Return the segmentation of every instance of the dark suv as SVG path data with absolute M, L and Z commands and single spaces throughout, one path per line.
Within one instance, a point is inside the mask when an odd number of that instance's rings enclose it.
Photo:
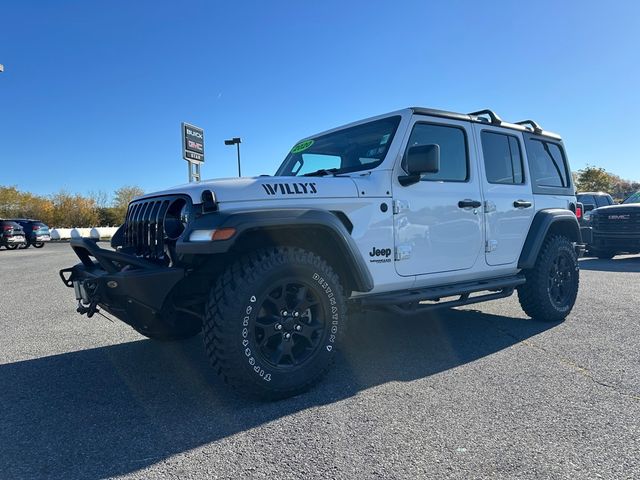
M 615 203 L 611 195 L 605 192 L 581 192 L 576 194 L 577 201 L 583 204 L 583 213 L 582 217 L 585 222 L 589 222 L 591 213 L 590 212 L 600 207 L 614 205 Z
M 0 220 L 0 247 L 5 246 L 8 250 L 13 250 L 20 246 L 25 245 L 26 243 L 24 232 L 22 226 L 15 222 L 10 220 Z
M 42 248 L 46 242 L 50 242 L 50 231 L 48 226 L 39 220 L 27 219 L 14 219 L 12 220 L 23 227 L 26 239 L 26 243 L 19 248 L 28 248 L 32 245 L 36 248 Z
M 633 254 L 640 253 L 640 191 L 630 196 L 621 204 L 599 207 L 591 213 L 591 225 L 593 229 L 593 237 L 592 242 L 589 246 L 589 252 L 600 258 L 611 258 L 617 254 L 626 253 Z

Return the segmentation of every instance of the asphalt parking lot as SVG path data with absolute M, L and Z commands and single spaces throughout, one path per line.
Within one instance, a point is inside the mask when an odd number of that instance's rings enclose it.
M 296 398 L 267 404 L 237 396 L 223 384 L 209 367 L 199 337 L 178 343 L 161 343 L 145 339 L 124 324 L 95 317 L 89 320 L 76 314 L 72 290 L 62 285 L 56 271 L 77 262 L 68 245 L 56 244 L 38 250 L 0 251 L 0 477 L 8 479 L 37 478 L 338 478 L 461 478 L 540 478 L 605 479 L 640 478 L 640 295 L 640 257 L 618 257 L 610 261 L 582 259 L 580 295 L 572 315 L 562 324 L 537 323 L 525 318 L 515 298 L 409 319 L 380 314 L 354 318 L 336 366 L 321 386 Z

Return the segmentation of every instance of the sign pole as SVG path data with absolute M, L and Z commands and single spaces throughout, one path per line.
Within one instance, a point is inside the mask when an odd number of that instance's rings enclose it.
M 239 142 L 235 145 L 237 145 L 237 153 L 238 171 L 238 177 L 241 177 L 241 173 L 240 154 L 240 142 Z
M 235 137 L 231 139 L 229 139 L 224 141 L 225 145 L 229 146 L 236 145 L 237 147 L 237 152 L 238 172 L 238 177 L 241 177 L 241 173 L 240 154 L 240 145 L 241 141 L 242 141 L 240 137 Z
M 204 130 L 188 123 L 182 122 L 181 126 L 182 136 L 182 142 L 183 158 L 188 162 L 188 179 L 189 183 L 201 181 L 201 164 L 204 163 Z

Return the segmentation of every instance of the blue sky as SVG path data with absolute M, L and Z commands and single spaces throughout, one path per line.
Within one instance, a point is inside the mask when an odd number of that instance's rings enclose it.
M 63 188 L 80 193 L 136 184 L 150 191 L 186 181 L 187 168 L 180 151 L 180 121 L 188 121 L 206 129 L 207 162 L 203 167 L 204 178 L 235 176 L 235 149 L 223 145 L 224 138 L 242 136 L 243 174 L 273 173 L 288 150 L 301 137 L 351 121 L 414 104 L 463 112 L 490 107 L 507 120 L 530 118 L 563 135 L 574 170 L 592 163 L 627 178 L 639 180 L 637 119 L 640 108 L 640 2 L 594 2 L 362 1 L 149 2 L 23 1 L 0 4 L 0 62 L 6 66 L 0 77 L 0 184 L 47 194 Z

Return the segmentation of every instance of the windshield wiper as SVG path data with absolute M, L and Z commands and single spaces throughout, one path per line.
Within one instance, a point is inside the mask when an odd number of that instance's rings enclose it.
M 316 176 L 335 175 L 340 169 L 336 168 L 333 168 L 329 169 L 321 169 L 301 175 L 307 177 Z

